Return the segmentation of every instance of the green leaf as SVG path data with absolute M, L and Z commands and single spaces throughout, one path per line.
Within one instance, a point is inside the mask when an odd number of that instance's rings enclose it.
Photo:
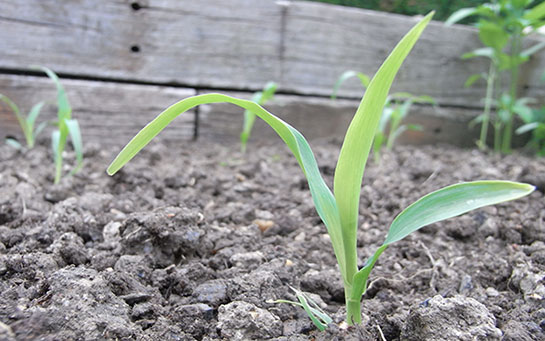
M 41 110 L 45 104 L 45 102 L 40 102 L 35 105 L 32 108 L 28 115 L 27 120 L 29 127 L 31 130 L 32 132 L 36 121 L 41 111 Z
M 257 103 L 220 94 L 205 94 L 187 98 L 172 105 L 160 114 L 140 131 L 122 150 L 109 166 L 107 171 L 109 175 L 113 175 L 125 164 L 130 160 L 158 134 L 174 119 L 181 114 L 200 104 L 205 104 L 226 102 L 231 103 L 254 113 L 272 127 L 290 149 L 296 158 L 307 179 L 316 210 L 326 226 L 342 273 L 344 274 L 344 252 L 342 238 L 340 230 L 340 219 L 334 197 L 321 176 L 314 156 L 308 143 L 296 129 L 267 111 Z
M 293 301 L 280 299 L 280 300 L 269 301 L 266 303 L 285 303 L 295 305 L 303 308 L 313 323 L 320 331 L 324 331 L 327 327 L 333 320 L 319 307 L 319 305 L 303 292 L 296 289 L 292 287 L 289 287 L 294 291 L 297 298 L 299 302 L 295 302 Z
M 516 134 L 520 135 L 533 130 L 539 127 L 540 123 L 536 122 L 532 122 L 532 123 L 525 124 L 516 129 Z
M 340 86 L 347 80 L 353 77 L 358 77 L 363 87 L 366 88 L 369 84 L 369 76 L 363 73 L 351 70 L 348 70 L 343 73 L 338 79 L 335 84 L 333 88 L 333 91 L 331 97 L 333 99 L 335 99 L 339 90 Z
M 465 83 L 464 82 L 464 87 L 469 87 L 474 84 L 477 80 L 483 79 L 482 74 L 478 73 L 480 74 L 474 74 L 468 77 Z
M 452 14 L 449 17 L 445 22 L 445 26 L 449 26 L 462 20 L 470 16 L 477 14 L 477 8 L 473 7 L 469 8 L 462 8 L 456 11 Z
M 244 116 L 243 129 L 240 135 L 241 149 L 242 153 L 246 151 L 247 143 L 250 137 L 253 126 L 255 122 L 255 114 L 248 110 L 244 110 Z M 263 90 L 255 93 L 252 97 L 252 101 L 258 104 L 263 105 L 269 100 L 273 98 L 277 88 L 277 84 L 274 82 L 268 82 L 265 86 Z
M 352 244 L 348 247 L 355 248 L 359 201 L 362 179 L 366 163 L 379 122 L 383 107 L 393 81 L 402 63 L 433 16 L 433 11 L 411 29 L 397 45 L 374 76 L 368 87 L 346 134 L 340 153 L 334 177 L 334 192 L 340 214 L 345 242 Z
M 488 21 L 481 20 L 478 25 L 479 31 L 479 37 L 482 42 L 487 46 L 491 47 L 497 50 L 503 49 L 509 40 L 509 34 L 500 26 L 492 22 Z
M 71 139 L 73 148 L 76 155 L 76 165 L 71 172 L 71 174 L 74 174 L 80 170 L 83 165 L 83 151 L 81 134 L 79 125 L 77 120 L 73 119 L 65 120 L 66 125 Z
M 494 49 L 490 47 L 483 47 L 485 48 L 480 48 L 464 54 L 462 55 L 462 59 L 468 59 L 476 57 L 486 57 L 492 59 L 494 59 L 496 53 Z
M 541 50 L 545 47 L 545 41 L 543 41 L 541 42 L 536 44 L 526 49 L 521 52 L 521 56 L 525 57 L 529 57 L 537 52 Z
M 58 118 L 59 121 L 63 119 L 70 119 L 72 110 L 67 97 L 65 90 L 60 81 L 58 76 L 50 69 L 46 67 L 42 66 L 34 66 L 34 68 L 39 69 L 46 73 L 49 78 L 53 81 L 56 87 L 57 91 Z
M 276 91 L 278 86 L 277 83 L 271 81 L 266 84 L 263 90 L 262 94 L 261 99 L 258 103 L 258 104 L 262 105 L 266 103 L 268 101 L 272 99 Z
M 12 138 L 7 138 L 5 141 L 8 145 L 20 151 L 21 150 L 23 150 L 23 145 L 22 147 L 21 143 L 16 140 Z
M 388 245 L 404 238 L 409 234 L 427 225 L 460 215 L 478 208 L 520 198 L 529 194 L 534 191 L 535 187 L 531 185 L 506 181 L 477 181 L 457 184 L 442 188 L 423 197 L 408 207 L 395 218 L 390 227 L 389 232 L 383 245 Z
M 32 131 L 29 130 L 29 127 L 25 118 L 21 113 L 17 105 L 8 97 L 2 94 L 0 94 L 0 101 L 1 101 L 7 104 L 13 112 L 18 122 L 27 142 L 28 147 L 31 148 L 32 146 Z
M 539 20 L 545 17 L 545 2 L 542 2 L 531 9 L 526 11 L 525 12 L 523 16 L 525 19 L 530 20 Z

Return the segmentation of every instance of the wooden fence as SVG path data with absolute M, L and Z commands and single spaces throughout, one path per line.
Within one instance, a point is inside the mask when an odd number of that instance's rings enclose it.
M 344 70 L 356 70 L 373 74 L 392 48 L 418 19 L 409 17 L 303 1 L 241 0 L 1 0 L 0 5 L 0 92 L 9 96 L 25 111 L 40 100 L 54 99 L 54 89 L 49 80 L 33 70 L 32 65 L 48 66 L 59 74 L 67 90 L 74 109 L 74 117 L 80 120 L 85 140 L 123 144 L 160 111 L 177 100 L 194 94 L 219 90 L 248 98 L 268 81 L 277 81 L 280 93 L 267 107 L 299 128 L 310 138 L 341 136 L 358 104 L 363 90 L 356 80 L 348 82 L 341 89 L 341 100 L 332 101 L 328 97 L 337 78 Z M 426 130 L 409 134 L 407 138 L 416 144 L 444 141 L 467 146 L 473 144 L 473 133 L 467 129 L 467 122 L 481 111 L 484 83 L 464 89 L 465 79 L 471 74 L 486 70 L 485 60 L 462 61 L 459 55 L 480 46 L 475 30 L 465 26 L 444 27 L 442 23 L 432 22 L 401 69 L 392 90 L 430 95 L 435 98 L 440 107 L 419 106 L 410 121 L 423 124 Z M 218 104 L 204 106 L 178 119 L 174 127 L 166 130 L 164 136 L 169 139 L 189 139 L 196 136 L 217 141 L 236 141 L 242 122 L 242 111 L 232 106 Z M 521 84 L 522 94 L 542 98 L 545 90 L 539 78 L 545 67 L 545 58 L 538 56 L 525 66 Z M 19 135 L 16 121 L 5 105 L 0 110 L 0 137 Z M 259 139 L 273 134 L 259 124 L 253 137 Z M 49 105 L 43 117 L 54 118 L 54 106 Z

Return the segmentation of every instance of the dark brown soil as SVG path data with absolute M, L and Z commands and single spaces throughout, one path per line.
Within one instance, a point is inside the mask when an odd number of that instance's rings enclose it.
M 527 198 L 483 209 L 423 229 L 388 249 L 372 272 L 370 287 L 362 302 L 364 324 L 353 328 L 344 325 L 343 290 L 327 233 L 315 212 L 305 180 L 294 158 L 279 143 L 274 146 L 250 146 L 247 155 L 240 155 L 237 146 L 199 145 L 162 145 L 155 142 L 117 175 L 109 178 L 104 171 L 117 149 L 105 151 L 87 145 L 85 167 L 77 176 L 64 178 L 59 186 L 52 185 L 52 161 L 48 149 L 42 146 L 23 154 L 4 146 L 0 147 L 0 340 L 96 340 L 100 339 L 175 340 L 252 339 L 309 340 L 545 340 L 545 228 L 545 161 L 519 155 L 501 157 L 445 146 L 419 148 L 400 145 L 393 153 L 383 153 L 381 165 L 369 164 L 362 191 L 358 241 L 361 264 L 380 245 L 395 214 L 426 193 L 452 183 L 481 179 L 506 179 L 534 183 L 539 189 Z M 294 299 L 289 286 L 319 295 L 335 322 L 324 332 L 318 332 L 300 308 L 285 304 L 271 304 L 266 301 L 277 299 Z M 327 182 L 331 182 L 339 148 L 335 143 L 319 143 L 314 149 Z

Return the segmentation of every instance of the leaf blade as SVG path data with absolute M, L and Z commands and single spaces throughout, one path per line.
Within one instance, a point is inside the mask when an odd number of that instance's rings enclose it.
M 397 45 L 374 76 L 346 133 L 337 164 L 334 179 L 334 193 L 340 215 L 344 233 L 352 234 L 356 231 L 345 231 L 345 229 L 355 229 L 357 224 L 360 190 L 365 166 L 380 119 L 389 90 L 396 74 L 402 63 L 435 13 L 431 12 L 408 32 Z
M 219 103 L 224 102 L 231 103 L 252 112 L 269 124 L 277 133 L 290 149 L 296 158 L 307 179 L 317 212 L 326 225 L 342 273 L 344 268 L 343 247 L 340 231 L 340 220 L 334 196 L 321 176 L 314 156 L 310 147 L 302 135 L 295 129 L 288 124 L 267 111 L 257 103 L 221 94 L 211 93 L 190 97 L 176 103 L 166 109 L 147 125 L 129 142 L 112 162 L 107 170 L 108 175 L 113 175 L 125 164 L 129 161 L 170 123 L 176 117 L 190 109 L 201 104 Z
M 392 223 L 388 234 L 383 245 L 388 245 L 404 238 L 409 234 L 427 225 L 460 215 L 478 208 L 520 198 L 530 193 L 536 188 L 532 185 L 506 181 L 474 181 L 448 186 L 431 193 L 421 198 L 409 206 L 396 217 Z

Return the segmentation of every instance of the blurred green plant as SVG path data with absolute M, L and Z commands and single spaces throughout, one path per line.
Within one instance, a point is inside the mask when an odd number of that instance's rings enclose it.
M 69 103 L 65 90 L 60 81 L 58 76 L 49 68 L 41 66 L 36 66 L 33 68 L 45 72 L 55 85 L 57 90 L 57 120 L 51 123 L 58 128 L 52 132 L 52 148 L 54 156 L 55 168 L 54 184 L 59 183 L 62 176 L 63 155 L 68 137 L 70 137 L 74 151 L 76 155 L 76 164 L 70 173 L 71 176 L 81 169 L 83 162 L 83 152 L 80 128 L 77 120 L 72 118 L 72 109 Z
M 534 150 L 538 156 L 545 156 L 545 107 L 543 107 L 539 109 L 534 109 L 527 115 L 520 115 L 521 119 L 523 120 L 524 124 L 517 129 L 516 132 L 518 134 L 523 134 L 531 131 L 531 138 L 528 143 L 528 147 Z
M 256 115 L 250 110 L 244 110 L 244 117 L 243 128 L 240 135 L 241 151 L 245 154 L 247 147 L 247 142 L 250 137 L 253 126 L 255 122 Z M 277 84 L 271 81 L 267 83 L 264 87 L 262 91 L 255 92 L 252 97 L 252 101 L 260 105 L 264 105 L 268 101 L 272 99 L 277 89 Z
M 524 50 L 522 46 L 523 38 L 545 24 L 545 2 L 531 8 L 532 0 L 498 0 L 475 7 L 461 9 L 452 14 L 444 24 L 449 25 L 472 16 L 478 16 L 478 21 L 476 26 L 479 30 L 479 38 L 485 47 L 465 54 L 461 58 L 468 59 L 478 57 L 484 57 L 489 59 L 489 67 L 487 72 L 471 75 L 466 82 L 464 86 L 470 86 L 480 79 L 486 80 L 486 92 L 483 113 L 476 119 L 475 123 L 481 123 L 480 137 L 477 143 L 480 149 L 485 149 L 489 125 L 492 119 L 491 114 L 492 107 L 495 103 L 499 110 L 492 123 L 494 127 L 494 150 L 498 152 L 507 153 L 511 152 L 511 143 L 513 132 L 513 122 L 519 106 L 518 92 L 519 78 L 521 65 L 529 60 L 530 56 L 545 47 L 545 42 L 538 43 Z M 508 85 L 502 86 L 501 72 L 509 72 Z
M 26 148 L 31 149 L 33 148 L 37 137 L 45 127 L 47 123 L 43 122 L 36 127 L 36 121 L 45 103 L 46 102 L 40 102 L 34 105 L 26 117 L 23 115 L 17 105 L 8 97 L 0 93 L 0 100 L 8 105 L 13 112 L 20 126 L 26 141 Z M 13 138 L 8 138 L 5 142 L 18 149 L 23 149 L 23 145 Z
M 413 103 L 424 103 L 435 104 L 434 98 L 424 95 L 416 96 L 406 92 L 393 93 L 387 97 L 379 123 L 373 144 L 373 151 L 375 162 L 379 162 L 380 158 L 380 152 L 384 146 L 388 151 L 392 149 L 397 138 L 407 130 L 418 131 L 424 130 L 421 125 L 413 124 L 401 124 L 409 113 Z M 360 81 L 363 87 L 366 89 L 370 82 L 370 77 L 364 73 L 350 70 L 344 72 L 335 83 L 331 97 L 332 99 L 336 99 L 338 91 L 343 83 L 351 78 L 357 77 Z
M 433 10 L 437 13 L 434 17 L 435 20 L 444 21 L 452 13 L 461 8 L 476 6 L 486 2 L 482 0 L 458 0 L 454 1 L 450 0 L 397 0 L 393 1 L 375 0 L 309 0 L 311 1 L 327 3 L 344 6 L 356 7 L 361 8 L 379 11 L 408 15 L 424 15 Z

